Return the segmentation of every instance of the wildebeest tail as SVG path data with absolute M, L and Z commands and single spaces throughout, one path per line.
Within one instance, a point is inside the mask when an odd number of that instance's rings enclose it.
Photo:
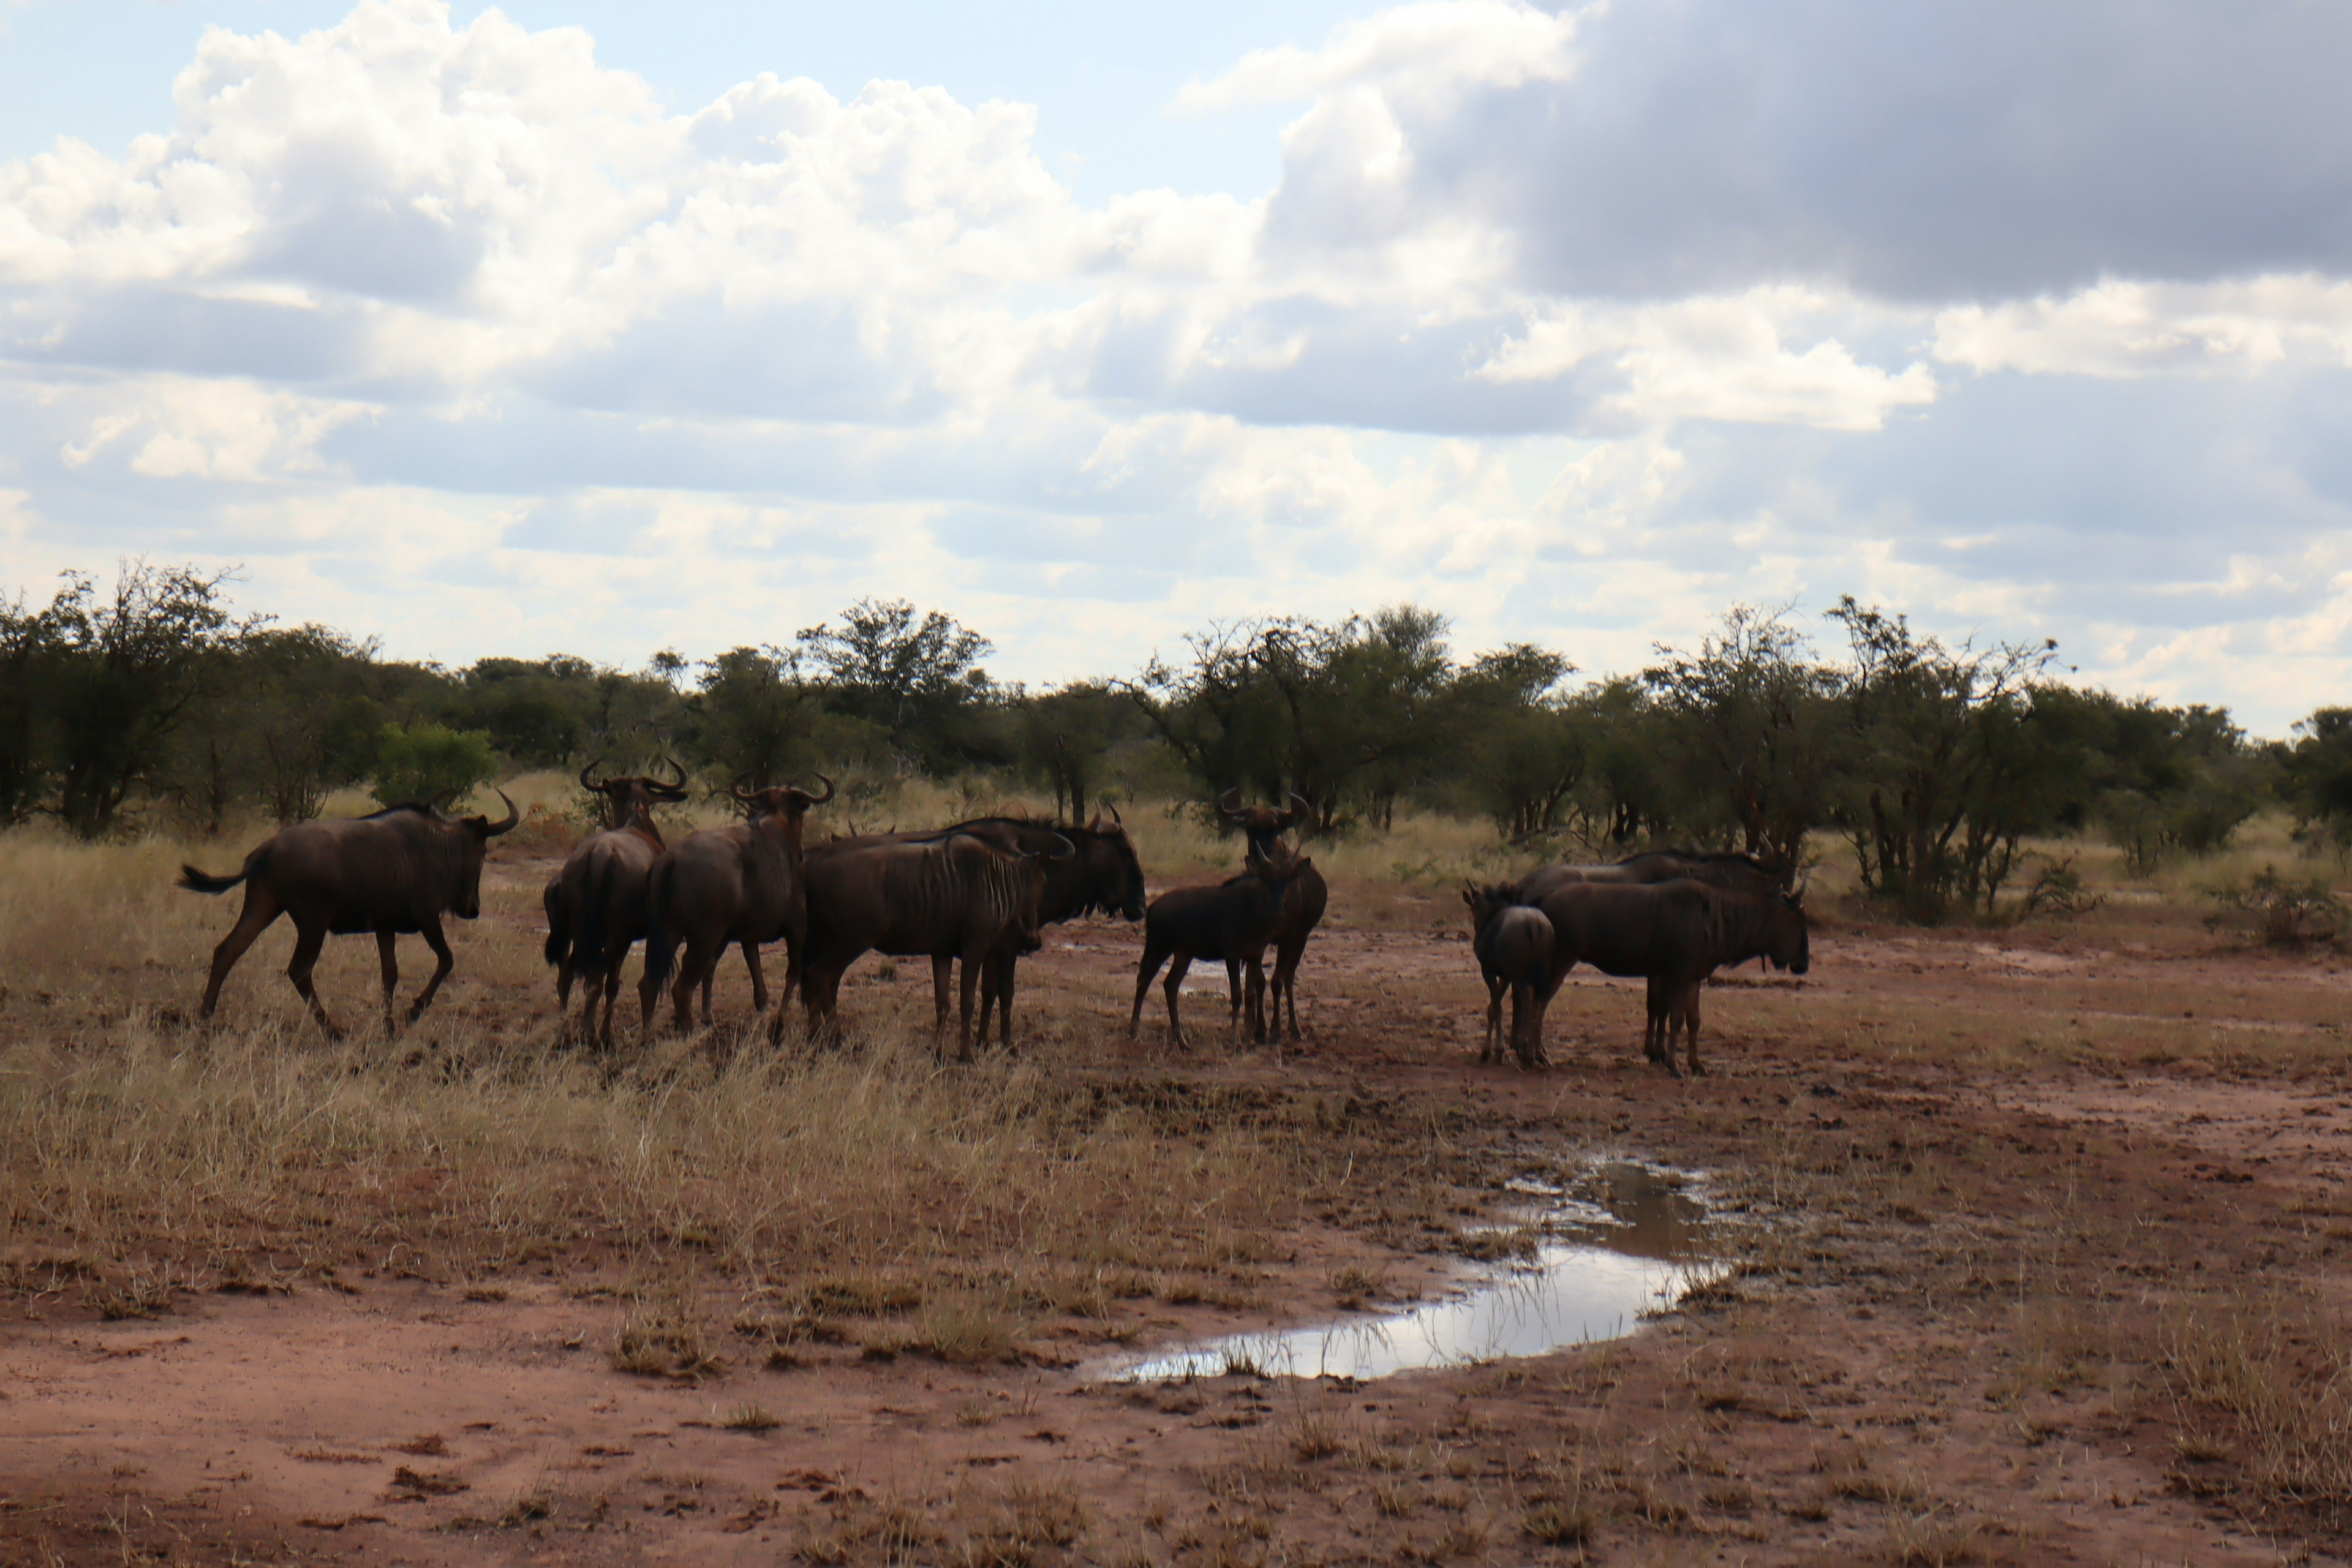
M 259 868 L 257 859 L 249 861 L 238 873 L 227 876 L 217 876 L 207 873 L 192 865 L 184 864 L 176 885 L 184 889 L 214 895 L 221 894 L 245 881 Z
M 549 883 L 543 896 L 543 909 L 548 921 L 549 931 L 543 949 L 544 961 L 550 964 L 561 966 L 565 963 L 570 946 L 570 921 L 567 917 L 561 879 Z
M 656 865 L 647 890 L 647 920 L 646 940 L 645 984 L 656 988 L 667 982 L 674 963 L 673 943 L 666 932 L 666 918 L 674 864 L 665 860 Z
M 601 974 L 604 968 L 606 912 L 614 868 L 609 855 L 593 864 L 591 879 L 584 891 L 583 908 L 576 913 L 572 951 L 574 972 L 583 977 Z

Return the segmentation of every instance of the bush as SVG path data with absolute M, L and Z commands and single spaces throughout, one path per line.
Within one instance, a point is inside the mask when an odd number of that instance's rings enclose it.
M 2270 945 L 2294 945 L 2315 941 L 2333 942 L 2344 930 L 2347 910 L 2322 878 L 2298 883 L 2283 879 L 2267 865 L 2247 886 L 2227 883 L 2210 891 L 2219 908 L 2205 921 L 2210 930 L 2232 929 L 2250 934 Z
M 427 721 L 406 725 L 386 724 L 379 733 L 373 794 L 381 805 L 428 802 L 447 792 L 458 799 L 490 779 L 498 766 L 489 736 L 484 731 L 458 731 Z

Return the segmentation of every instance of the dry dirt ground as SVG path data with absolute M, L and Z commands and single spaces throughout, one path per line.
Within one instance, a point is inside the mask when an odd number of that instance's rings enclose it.
M 1226 1330 L 1339 1316 L 1339 1300 L 1436 1294 L 1465 1264 L 1376 1206 L 1321 1204 L 1219 1292 L 1143 1293 L 1106 1319 L 1042 1311 L 1014 1359 L 959 1365 L 839 1324 L 774 1350 L 751 1336 L 698 1376 L 637 1376 L 612 1364 L 627 1308 L 576 1258 L 469 1280 L 388 1266 L 177 1292 L 151 1316 L 107 1319 L 68 1274 L 16 1293 L 0 1334 L 0 1563 L 1388 1563 L 2262 1564 L 2342 1560 L 2352 1482 L 2352 1403 L 2341 1377 L 2352 1097 L 2340 1026 L 2352 978 L 2332 954 L 2232 950 L 2179 910 L 2109 908 L 2064 924 L 1928 932 L 1825 918 L 1806 981 L 1733 975 L 1708 992 L 1707 1077 L 1676 1083 L 1639 1059 L 1637 988 L 1577 975 L 1551 1014 L 1549 1070 L 1475 1066 L 1483 996 L 1445 894 L 1384 884 L 1345 889 L 1301 975 L 1308 1039 L 1291 1054 L 1223 1047 L 1221 975 L 1191 999 L 1195 1050 L 1167 1050 L 1154 997 L 1139 1043 L 1120 1042 L 1136 932 L 1102 921 L 1060 928 L 1024 973 L 1024 1022 L 1056 1071 L 1261 1117 L 1308 1103 L 1437 1128 L 1498 1206 L 1508 1177 L 1609 1156 L 1702 1173 L 1729 1277 L 1620 1342 L 1527 1359 L 1352 1384 L 1228 1377 L 1149 1387 L 1090 1381 L 1103 1357 Z M 447 1005 L 462 1016 L 546 1005 L 467 984 L 466 931 Z M 850 1003 L 923 1006 L 928 977 L 871 978 Z M 0 1029 L 47 1027 L 22 996 L 0 1008 Z M 334 973 L 347 1009 L 366 970 L 362 953 Z M 740 969 L 728 970 L 719 1010 L 748 1006 Z M 509 898 L 503 917 L 527 941 L 527 907 Z M 514 889 L 544 873 L 528 863 L 500 869 Z

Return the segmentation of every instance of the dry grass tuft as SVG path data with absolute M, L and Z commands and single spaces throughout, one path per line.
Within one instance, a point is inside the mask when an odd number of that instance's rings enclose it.
M 2299 1502 L 2337 1521 L 2352 1511 L 2352 1355 L 2347 1355 L 2340 1326 L 2321 1321 L 2308 1306 L 2278 1294 L 2211 1298 L 2178 1308 L 2165 1326 L 2162 1365 L 2182 1400 L 2221 1412 L 2235 1429 L 2245 1477 L 2257 1492 L 2272 1499 Z M 2191 1441 L 2183 1458 L 2227 1455 L 2231 1445 Z

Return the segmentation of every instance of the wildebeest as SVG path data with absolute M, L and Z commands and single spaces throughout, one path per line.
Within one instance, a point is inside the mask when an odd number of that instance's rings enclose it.
M 1507 884 L 1485 887 L 1465 886 L 1462 894 L 1470 912 L 1474 947 L 1489 994 L 1486 1037 L 1479 1060 L 1483 1063 L 1500 1061 L 1503 1048 L 1502 1011 L 1506 992 L 1511 998 L 1511 1048 L 1522 1067 L 1546 1066 L 1540 1026 L 1551 958 L 1552 932 L 1548 918 L 1538 910 L 1515 901 L 1514 889 Z
M 806 810 L 834 798 L 835 783 L 819 775 L 826 789 L 822 795 L 786 785 L 750 790 L 737 783 L 729 794 L 748 810 L 746 822 L 696 832 L 657 855 L 649 869 L 644 974 L 641 981 L 641 1028 L 650 1036 L 660 990 L 676 967 L 673 1000 L 676 1028 L 683 1032 L 691 1026 L 690 998 L 696 986 L 702 986 L 704 1026 L 710 1025 L 710 984 L 727 946 L 740 944 L 752 984 L 755 1015 L 767 1011 L 767 994 L 758 955 L 761 944 L 781 940 L 788 943 L 787 998 L 807 930 L 807 896 L 803 872 L 803 824 Z M 681 941 L 687 950 L 681 962 L 676 952 Z
M 1263 978 L 1264 953 L 1282 925 L 1290 892 L 1298 879 L 1312 871 L 1311 860 L 1277 843 L 1263 852 L 1254 842 L 1245 853 L 1245 872 L 1219 885 L 1171 889 L 1151 903 L 1146 915 L 1144 945 L 1139 966 L 1128 1037 L 1135 1037 L 1150 985 L 1163 963 L 1171 964 L 1164 988 L 1172 1043 L 1180 1048 L 1188 1047 L 1181 1024 L 1179 1002 L 1182 980 L 1194 958 L 1222 959 L 1227 967 L 1232 1037 L 1237 1044 L 1245 1001 L 1254 1039 L 1264 1043 L 1269 1037 Z
M 1310 861 L 1290 884 L 1274 941 L 1276 955 L 1273 979 L 1274 1026 L 1281 1027 L 1286 1001 L 1288 1035 L 1295 1041 L 1301 1037 L 1296 1008 L 1296 975 L 1307 944 L 1328 908 L 1328 884 Z M 1218 807 L 1228 821 L 1242 829 L 1249 843 L 1262 854 L 1268 852 L 1280 835 L 1310 812 L 1309 803 L 1294 792 L 1287 811 L 1266 806 L 1243 807 L 1238 805 L 1238 787 L 1219 797 Z
M 950 972 L 961 961 L 958 1059 L 971 1060 L 974 994 L 984 974 L 992 987 L 1002 962 L 1039 947 L 1039 924 L 1050 859 L 1077 858 L 1073 841 L 1055 831 L 1055 847 L 1038 852 L 1005 848 L 982 832 L 953 828 L 919 837 L 879 836 L 835 841 L 811 855 L 806 862 L 809 911 L 806 959 L 797 966 L 811 1035 L 829 1031 L 836 1016 L 839 984 L 847 967 L 866 952 L 932 960 L 935 1004 L 935 1050 L 944 1044 Z
M 1113 806 L 1111 826 L 1105 827 L 1099 815 L 1084 826 L 1038 822 L 1014 817 L 979 818 L 958 824 L 944 831 L 973 834 L 1008 852 L 1041 856 L 1045 876 L 1038 917 L 1040 928 L 1093 913 L 1118 916 L 1131 922 L 1144 918 L 1146 902 L 1145 880 L 1137 854 Z M 986 1042 L 992 1005 L 997 1012 L 1001 1045 L 1011 1047 L 1013 999 L 1020 948 L 1008 943 L 1001 949 L 982 985 L 979 1038 Z M 909 834 L 891 836 L 909 839 L 930 836 Z
M 1809 969 L 1809 937 L 1801 900 L 1780 892 L 1759 899 L 1688 879 L 1657 883 L 1568 882 L 1556 887 L 1538 905 L 1553 929 L 1553 956 L 1546 1005 L 1578 962 L 1612 975 L 1649 979 L 1644 1052 L 1679 1077 L 1669 1031 L 1677 1005 L 1687 1020 L 1688 1067 L 1694 1074 L 1705 1072 L 1697 1055 L 1697 985 L 1718 968 L 1759 956 L 1792 973 L 1802 975 Z
M 1644 884 L 1686 879 L 1706 882 L 1754 897 L 1768 897 L 1791 888 L 1795 867 L 1759 860 L 1743 853 L 1664 850 L 1641 852 L 1611 864 L 1581 866 L 1560 865 L 1538 868 L 1520 879 L 1512 891 L 1517 902 L 1535 904 L 1559 886 L 1573 881 Z
M 581 1033 L 609 1047 L 622 962 L 631 945 L 645 934 L 649 871 L 666 846 L 652 814 L 655 804 L 684 801 L 688 797 L 686 772 L 672 761 L 675 782 L 667 784 L 647 774 L 595 779 L 593 761 L 578 775 L 583 789 L 605 797 L 609 826 L 575 845 L 557 877 L 549 882 L 542 901 L 550 922 L 544 957 L 556 967 L 559 1013 L 566 1013 L 575 973 L 585 983 Z M 603 1006 L 601 1030 L 595 1021 L 600 990 Z
M 436 969 L 406 1015 L 413 1024 L 433 999 L 455 963 L 440 924 L 445 912 L 470 921 L 479 915 L 479 879 L 488 840 L 511 830 L 520 819 L 513 802 L 500 791 L 508 814 L 497 823 L 483 816 L 455 817 L 443 811 L 439 802 L 398 805 L 356 819 L 312 820 L 282 828 L 248 854 L 239 873 L 221 878 L 184 864 L 179 887 L 215 895 L 244 882 L 247 893 L 237 922 L 215 948 L 200 1013 L 211 1018 L 225 979 L 248 947 L 282 913 L 291 916 L 298 934 L 288 976 L 330 1039 L 342 1033 L 316 996 L 311 973 L 328 934 L 373 934 L 378 942 L 387 1029 L 393 1028 L 397 974 L 395 935 L 420 932 L 436 957 Z

